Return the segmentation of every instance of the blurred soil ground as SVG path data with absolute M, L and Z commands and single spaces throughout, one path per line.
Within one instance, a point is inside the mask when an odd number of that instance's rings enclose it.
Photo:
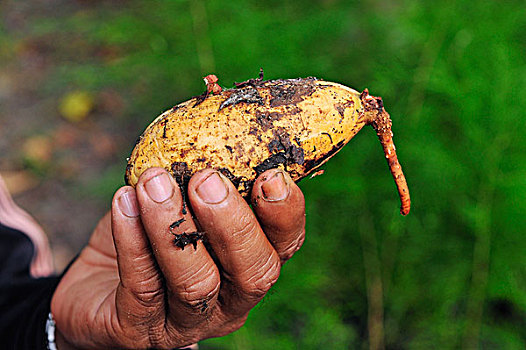
M 72 7 L 88 6 L 86 1 L 46 1 L 31 0 L 27 1 L 8 1 L 0 6 L 0 20 L 4 23 L 5 36 L 12 38 L 9 53 L 4 46 L 4 59 L 0 61 L 0 171 L 14 195 L 16 202 L 33 215 L 49 235 L 59 271 L 75 256 L 86 242 L 97 221 L 109 208 L 109 197 L 95 186 L 110 171 L 124 173 L 125 157 L 137 136 L 137 128 L 123 126 L 115 117 L 121 115 L 126 109 L 126 101 L 114 90 L 101 91 L 94 95 L 81 91 L 71 91 L 64 94 L 60 90 L 43 92 L 42 87 L 50 72 L 56 71 L 64 58 L 74 59 L 78 45 L 66 45 L 57 48 L 57 38 L 52 35 L 31 35 L 31 22 L 36 19 L 55 16 L 72 11 Z M 83 42 L 82 50 L 100 50 Z M 109 54 L 101 51 L 102 56 Z

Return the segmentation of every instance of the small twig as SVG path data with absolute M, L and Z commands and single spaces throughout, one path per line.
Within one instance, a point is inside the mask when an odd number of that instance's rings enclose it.
M 176 228 L 178 228 L 185 220 L 184 216 L 183 218 L 180 219 L 172 223 L 169 228 L 171 229 L 169 230 L 173 233 L 172 231 Z
M 222 91 L 221 85 L 217 84 L 218 80 L 217 76 L 212 74 L 205 76 L 203 79 L 206 85 L 206 91 L 202 94 L 196 97 L 196 101 L 193 107 L 195 107 L 202 103 L 210 94 L 217 95 L 215 94 L 220 94 Z
M 259 77 L 255 79 L 249 79 L 245 81 L 241 82 L 236 82 L 233 84 L 237 87 L 235 88 L 240 88 L 248 86 L 251 86 L 255 88 L 259 86 L 264 80 L 263 79 L 264 75 L 263 68 L 260 68 Z
M 183 250 L 187 245 L 192 244 L 195 250 L 196 248 L 197 250 L 197 244 L 199 240 L 203 240 L 204 236 L 204 232 L 201 232 L 196 231 L 192 232 L 188 232 L 190 233 L 185 232 L 181 234 L 174 234 L 175 237 L 173 241 L 174 245 L 182 249 Z

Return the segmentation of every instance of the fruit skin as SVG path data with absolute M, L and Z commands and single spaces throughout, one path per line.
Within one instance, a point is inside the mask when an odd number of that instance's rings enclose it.
M 205 99 L 197 97 L 182 103 L 163 113 L 150 124 L 139 139 L 129 159 L 125 177 L 127 184 L 134 186 L 143 172 L 152 167 L 162 167 L 168 170 L 184 189 L 192 174 L 201 169 L 214 168 L 230 179 L 245 198 L 249 196 L 253 183 L 257 176 L 269 169 L 278 167 L 287 171 L 294 181 L 298 181 L 316 170 L 342 148 L 365 124 L 372 124 L 386 115 L 390 123 L 389 115 L 378 104 L 381 99 L 370 96 L 367 91 L 361 93 L 343 85 L 314 78 L 301 78 L 282 80 L 252 80 L 245 84 L 237 84 L 237 88 L 222 91 L 215 95 L 207 95 Z M 389 123 L 388 128 L 389 138 L 384 142 L 392 143 L 392 135 Z M 406 215 L 410 209 L 406 208 L 402 213 Z
M 177 178 L 184 171 L 191 173 L 206 168 L 217 168 L 234 182 L 243 196 L 247 196 L 256 177 L 264 171 L 277 166 L 287 170 L 295 181 L 300 180 L 325 162 L 348 142 L 365 124 L 359 93 L 341 85 L 312 78 L 268 81 L 257 87 L 249 86 L 237 89 L 227 90 L 220 94 L 211 96 L 196 106 L 194 99 L 181 103 L 157 118 L 144 132 L 132 153 L 126 173 L 127 184 L 136 185 L 139 175 L 150 167 L 159 166 L 171 171 Z

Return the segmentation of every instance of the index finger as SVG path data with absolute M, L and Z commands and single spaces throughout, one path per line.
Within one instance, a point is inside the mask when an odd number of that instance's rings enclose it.
M 163 168 L 150 168 L 142 174 L 136 187 L 137 198 L 140 209 L 141 220 L 151 245 L 154 256 L 164 277 L 167 289 L 167 299 L 171 310 L 177 310 L 168 315 L 177 319 L 177 324 L 187 327 L 206 320 L 204 312 L 212 309 L 219 289 L 219 274 L 217 267 L 203 244 L 200 240 L 195 243 L 195 249 L 191 246 L 186 249 L 182 246 L 174 245 L 174 235 L 180 236 L 187 232 L 196 232 L 196 227 L 190 213 L 184 209 L 182 195 L 175 181 Z M 202 307 L 207 304 L 207 308 Z

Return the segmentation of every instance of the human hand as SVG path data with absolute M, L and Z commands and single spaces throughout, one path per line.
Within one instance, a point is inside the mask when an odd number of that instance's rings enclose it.
M 36 278 L 41 277 L 46 277 L 53 274 L 54 269 L 51 251 L 47 237 L 41 226 L 35 221 L 31 215 L 17 205 L 9 192 L 7 185 L 0 174 L 0 223 L 4 225 L 18 230 L 26 235 L 32 242 L 35 248 L 34 255 L 30 265 L 30 272 L 31 276 Z
M 95 230 L 88 245 L 63 277 L 53 297 L 51 308 L 57 325 L 59 348 L 171 348 L 187 346 L 200 340 L 229 334 L 243 325 L 250 311 L 265 295 L 278 278 L 281 265 L 297 251 L 303 242 L 305 220 L 303 195 L 289 175 L 276 169 L 269 170 L 260 176 L 253 185 L 252 200 L 254 212 L 225 177 L 210 169 L 196 173 L 190 180 L 187 199 L 191 206 L 195 219 L 188 212 L 183 215 L 183 202 L 180 190 L 173 178 L 164 169 L 152 168 L 142 175 L 135 189 L 126 185 L 117 191 L 112 202 L 112 210 L 101 221 Z M 205 232 L 206 242 L 197 241 L 196 250 L 191 244 L 183 249 L 174 245 L 174 235 L 198 231 Z M 170 225 L 182 218 L 183 222 L 170 233 Z

